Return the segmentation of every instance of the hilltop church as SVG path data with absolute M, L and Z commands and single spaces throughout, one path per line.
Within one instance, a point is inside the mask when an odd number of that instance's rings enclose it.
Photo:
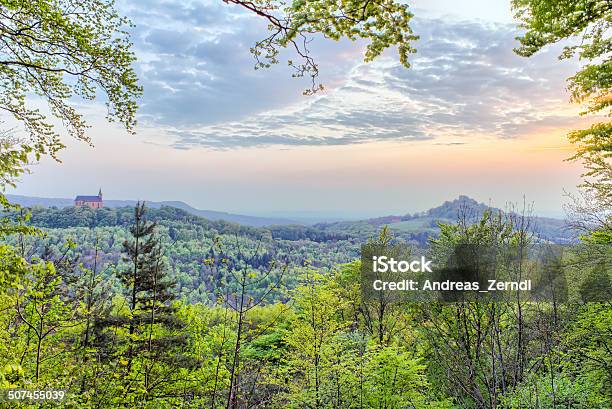
M 76 206 L 86 206 L 93 209 L 98 209 L 103 207 L 103 197 L 101 188 L 97 196 L 87 196 L 79 195 L 75 197 L 74 204 Z

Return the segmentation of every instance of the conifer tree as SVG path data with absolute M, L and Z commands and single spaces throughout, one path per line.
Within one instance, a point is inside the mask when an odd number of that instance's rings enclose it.
M 182 322 L 176 315 L 177 309 L 173 304 L 176 298 L 175 282 L 169 278 L 166 268 L 161 240 L 157 234 L 156 223 L 147 221 L 145 203 L 138 203 L 134 212 L 134 223 L 129 230 L 132 237 L 123 243 L 125 267 L 116 273 L 122 285 L 127 307 L 108 317 L 98 320 L 97 343 L 102 349 L 106 349 L 106 356 L 117 363 L 116 367 L 122 368 L 120 375 L 124 383 L 120 388 L 124 401 L 133 403 L 177 394 L 169 392 L 178 368 L 190 366 L 192 362 L 181 354 L 186 344 L 186 339 L 181 330 Z

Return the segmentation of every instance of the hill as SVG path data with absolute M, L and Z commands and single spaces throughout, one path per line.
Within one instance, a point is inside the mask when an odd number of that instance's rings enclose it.
M 251 216 L 210 210 L 197 209 L 182 201 L 163 201 L 159 202 L 151 201 L 146 201 L 148 208 L 159 208 L 166 206 L 182 209 L 191 214 L 215 221 L 226 221 L 251 226 L 259 227 L 276 224 L 281 225 L 295 224 L 296 221 L 284 218 L 278 218 Z M 32 207 L 37 206 L 45 208 L 55 207 L 60 208 L 69 207 L 73 206 L 73 199 L 63 198 L 52 198 L 36 197 L 8 194 L 7 197 L 10 202 L 18 204 L 25 207 Z M 111 208 L 134 207 L 138 200 L 104 200 L 104 206 Z
M 346 221 L 330 223 L 319 223 L 312 226 L 326 232 L 351 235 L 363 239 L 374 235 L 382 226 L 387 225 L 398 236 L 421 245 L 425 244 L 430 236 L 435 236 L 439 230 L 438 223 L 453 223 L 462 215 L 472 221 L 477 221 L 487 210 L 498 212 L 502 210 L 478 202 L 467 196 L 461 195 L 457 199 L 445 202 L 441 205 L 420 213 L 391 216 L 387 216 L 356 221 Z M 573 232 L 569 231 L 564 220 L 537 216 L 529 216 L 533 232 L 543 239 L 559 244 L 572 243 L 575 239 Z

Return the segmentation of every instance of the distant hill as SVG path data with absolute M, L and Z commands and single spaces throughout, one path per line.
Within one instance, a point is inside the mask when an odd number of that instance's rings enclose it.
M 487 209 L 498 210 L 500 209 L 492 208 L 469 197 L 461 194 L 458 198 L 452 201 L 447 201 L 437 207 L 428 210 L 425 214 L 426 216 L 441 219 L 446 219 L 455 220 L 463 212 L 469 213 L 469 216 L 473 216 L 480 217 Z
M 158 202 L 150 201 L 146 201 L 147 206 L 151 208 L 160 208 L 164 206 L 174 207 L 185 211 L 191 214 L 215 221 L 221 220 L 250 226 L 259 227 L 271 225 L 288 225 L 298 223 L 294 220 L 279 218 L 251 216 L 208 210 L 203 210 L 195 208 L 181 201 L 164 201 Z M 62 208 L 64 207 L 73 206 L 73 199 L 63 198 L 49 198 L 14 195 L 8 194 L 7 197 L 10 202 L 26 207 L 38 206 L 47 208 L 52 207 Z M 117 208 L 129 206 L 133 206 L 138 202 L 135 200 L 104 200 L 104 206 L 112 208 Z
M 408 240 L 424 244 L 431 235 L 435 236 L 439 230 L 437 222 L 454 223 L 460 215 L 464 215 L 470 220 L 475 221 L 479 219 L 486 210 L 499 211 L 501 210 L 486 205 L 462 194 L 457 199 L 445 202 L 441 205 L 419 213 L 394 216 L 387 216 L 355 221 L 345 221 L 330 223 L 320 223 L 313 226 L 331 234 L 347 234 L 365 238 L 375 235 L 382 226 L 387 225 L 398 235 Z M 560 244 L 573 242 L 575 238 L 573 232 L 569 231 L 564 220 L 545 217 L 531 216 L 530 219 L 533 231 L 541 238 Z

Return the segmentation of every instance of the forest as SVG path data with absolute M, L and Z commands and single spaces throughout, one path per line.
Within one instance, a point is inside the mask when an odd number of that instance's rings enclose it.
M 104 209 L 35 209 L 26 217 L 21 210 L 8 215 L 17 230 L 2 244 L 2 348 L 0 358 L 3 387 L 65 391 L 62 407 L 89 408 L 103 407 L 318 408 L 607 408 L 612 406 L 612 374 L 610 282 L 611 248 L 590 241 L 566 248 L 561 263 L 573 273 L 569 299 L 541 302 L 517 299 L 419 303 L 392 299 L 389 293 L 373 298 L 363 294 L 359 247 L 338 237 L 296 237 L 291 240 L 274 239 L 272 231 L 201 219 L 174 208 L 149 209 L 143 204 L 134 208 Z M 385 226 L 365 243 L 388 249 L 400 241 L 416 252 L 424 252 L 434 259 L 444 256 L 459 244 L 513 246 L 527 249 L 541 242 L 530 227 L 526 216 L 484 209 L 464 209 L 453 223 L 439 223 L 440 233 L 423 249 L 396 236 Z M 29 407 L 33 401 L 11 402 L 14 407 Z

